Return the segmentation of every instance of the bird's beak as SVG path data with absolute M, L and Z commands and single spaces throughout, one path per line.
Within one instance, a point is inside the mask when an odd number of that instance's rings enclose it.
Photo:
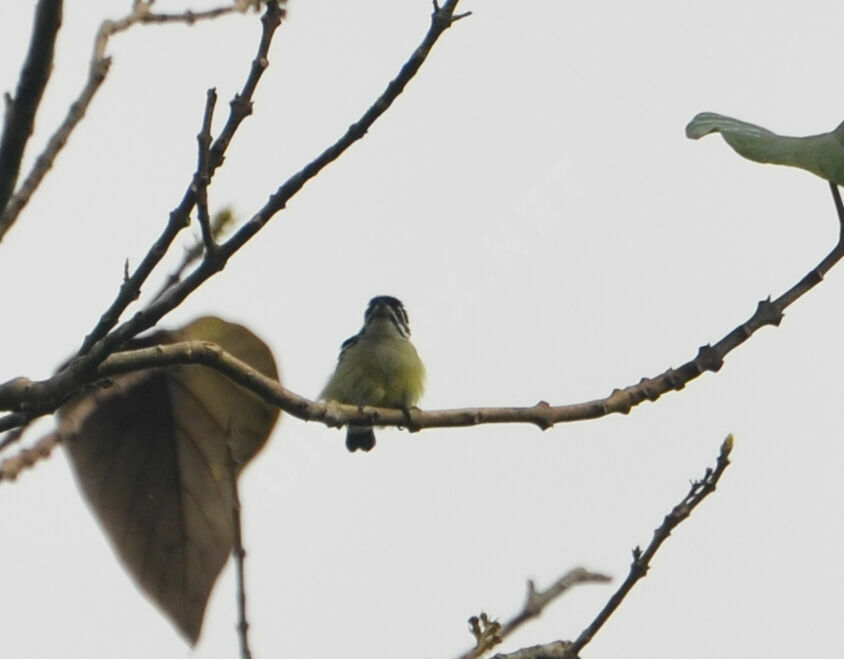
M 373 308 L 372 313 L 372 317 L 375 318 L 375 317 L 386 318 L 390 315 L 386 304 L 380 303 Z

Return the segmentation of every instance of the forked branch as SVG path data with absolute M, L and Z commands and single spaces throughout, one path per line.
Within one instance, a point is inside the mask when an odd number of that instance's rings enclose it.
M 25 142 L 31 132 L 31 124 L 52 59 L 53 44 L 61 15 L 62 0 L 40 0 L 36 13 L 36 22 L 27 63 L 24 68 L 16 99 L 8 118 L 0 152 L 0 241 L 11 227 L 44 179 L 75 128 L 83 118 L 94 97 L 106 78 L 112 59 L 106 54 L 109 38 L 138 24 L 180 23 L 190 25 L 201 21 L 244 10 L 237 4 L 203 11 L 162 14 L 151 11 L 152 2 L 134 2 L 132 10 L 128 15 L 116 20 L 106 20 L 101 24 L 96 36 L 87 80 L 79 95 L 70 105 L 64 119 L 52 135 L 22 183 L 12 195 Z M 7 133 L 10 137 L 7 148 Z
M 493 655 L 490 659 L 578 659 L 580 651 L 587 645 L 616 610 L 636 583 L 647 574 L 652 559 L 663 543 L 677 526 L 690 516 L 694 509 L 710 494 L 714 491 L 722 475 L 730 463 L 729 459 L 733 444 L 733 436 L 728 436 L 722 443 L 715 467 L 707 469 L 702 479 L 693 482 L 688 493 L 665 517 L 662 524 L 655 530 L 652 540 L 643 552 L 638 546 L 633 551 L 633 559 L 627 576 L 592 622 L 573 642 L 560 640 L 545 644 L 524 648 L 514 652 Z M 513 620 L 518 620 L 520 616 L 525 617 L 530 609 L 530 597 L 522 614 Z M 469 652 L 459 659 L 472 659 L 476 656 Z M 566 579 L 567 575 L 557 583 Z

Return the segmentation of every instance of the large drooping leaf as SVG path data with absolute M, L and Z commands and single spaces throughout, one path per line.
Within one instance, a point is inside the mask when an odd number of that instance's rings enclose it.
M 60 429 L 77 482 L 122 562 L 137 583 L 193 644 L 198 639 L 209 594 L 233 547 L 231 464 L 228 442 L 239 470 L 263 447 L 277 419 L 279 411 L 208 367 L 189 365 L 150 370 L 119 376 L 97 385 L 62 407 Z M 143 339 L 134 347 L 197 339 L 212 341 L 267 376 L 277 378 L 276 364 L 268 347 L 245 327 L 206 316 L 177 331 L 161 332 Z
M 727 143 L 739 154 L 752 161 L 797 167 L 811 172 L 824 179 L 844 186 L 844 122 L 830 133 L 800 137 L 781 136 L 759 126 L 718 114 L 706 112 L 696 115 L 686 127 L 686 136 L 694 140 L 714 132 L 719 132 Z

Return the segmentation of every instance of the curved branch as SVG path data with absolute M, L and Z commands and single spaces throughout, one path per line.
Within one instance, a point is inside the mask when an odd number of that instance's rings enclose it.
M 654 401 L 668 391 L 679 390 L 704 372 L 720 370 L 725 356 L 765 325 L 779 325 L 785 309 L 820 282 L 826 272 L 844 256 L 844 209 L 837 186 L 830 184 L 838 215 L 840 230 L 838 243 L 824 259 L 794 286 L 774 301 L 769 298 L 758 303 L 755 313 L 715 344 L 701 347 L 696 357 L 676 369 L 672 368 L 653 378 L 645 378 L 635 385 L 615 390 L 607 397 L 577 404 L 552 406 L 543 400 L 531 407 L 495 407 L 427 411 L 345 406 L 312 401 L 289 391 L 223 352 L 217 345 L 205 343 L 176 344 L 150 349 L 116 354 L 105 359 L 113 348 L 151 325 L 199 286 L 241 243 L 234 241 L 246 227 L 219 247 L 222 261 L 214 267 L 207 259 L 194 272 L 97 344 L 90 356 L 78 359 L 51 378 L 36 383 L 22 377 L 0 385 L 0 409 L 13 412 L 0 419 L 0 431 L 18 428 L 34 418 L 52 412 L 83 386 L 99 379 L 124 372 L 179 363 L 200 363 L 218 370 L 237 383 L 298 418 L 338 426 L 350 424 L 394 426 L 408 426 L 411 431 L 436 427 L 455 427 L 494 423 L 531 423 L 544 430 L 558 423 L 592 419 L 614 413 L 627 414 L 635 406 L 646 400 Z M 458 0 L 452 0 L 435 12 L 429 33 L 424 42 L 430 48 L 437 37 L 457 18 L 452 15 Z M 405 71 L 415 72 L 421 64 L 418 50 L 402 70 L 402 74 L 388 86 L 386 94 L 397 95 L 406 83 Z M 333 146 L 302 171 L 319 170 L 336 157 Z M 345 149 L 358 138 L 348 132 L 339 142 Z M 373 109 L 384 103 L 380 100 L 365 115 L 372 122 L 381 113 Z M 438 12 L 450 11 L 445 21 Z M 280 190 L 296 186 L 289 181 Z M 196 195 L 189 191 L 192 206 Z M 210 165 L 215 161 L 212 147 Z M 225 129 L 215 144 L 224 138 Z
M 0 385 L 0 409 L 12 412 L 0 419 L 0 432 L 25 426 L 34 418 L 53 412 L 84 386 L 102 378 L 142 369 L 189 363 L 203 364 L 219 371 L 235 382 L 292 415 L 304 420 L 321 422 L 331 427 L 353 424 L 360 425 L 405 426 L 412 431 L 437 427 L 458 427 L 494 423 L 532 423 L 544 431 L 559 423 L 592 419 L 615 413 L 628 414 L 633 407 L 646 400 L 654 401 L 668 391 L 680 389 L 706 371 L 720 371 L 724 357 L 765 325 L 779 325 L 785 309 L 820 282 L 826 272 L 844 256 L 844 209 L 837 186 L 830 184 L 838 212 L 841 231 L 835 248 L 814 268 L 790 289 L 774 301 L 769 298 L 758 303 L 755 313 L 714 345 L 701 346 L 696 357 L 677 369 L 670 368 L 659 376 L 642 379 L 638 384 L 615 390 L 607 397 L 577 404 L 552 406 L 543 400 L 531 407 L 502 407 L 458 409 L 430 411 L 348 406 L 313 401 L 292 392 L 226 353 L 218 345 L 207 342 L 186 342 L 113 354 L 100 362 L 84 358 L 78 359 L 49 379 L 34 382 L 26 378 L 18 378 Z M 161 297 L 163 301 L 182 284 L 177 284 Z M 0 444 L 0 449 L 5 448 L 13 439 L 8 438 Z M 129 320 L 120 329 L 132 325 Z M 190 281 L 195 272 L 182 283 Z
M 355 425 L 407 426 L 411 431 L 437 427 L 458 427 L 494 423 L 532 423 L 544 431 L 559 423 L 593 419 L 615 413 L 627 414 L 634 407 L 647 400 L 654 401 L 667 392 L 683 389 L 687 383 L 708 371 L 719 372 L 726 355 L 749 339 L 756 331 L 767 325 L 779 326 L 785 309 L 820 282 L 826 272 L 844 257 L 844 209 L 837 186 L 830 184 L 839 219 L 839 240 L 831 252 L 805 276 L 776 300 L 767 299 L 759 302 L 753 315 L 713 345 L 702 346 L 695 357 L 677 368 L 670 368 L 658 376 L 643 379 L 637 384 L 614 390 L 607 397 L 575 404 L 552 406 L 543 400 L 530 407 L 502 407 L 458 409 L 433 411 L 362 408 L 315 402 L 289 391 L 233 359 L 207 344 L 204 350 L 189 349 L 180 353 L 176 344 L 162 349 L 148 366 L 165 365 L 157 360 L 171 359 L 173 363 L 202 363 L 217 369 L 232 379 L 294 416 L 307 421 L 318 421 L 330 426 Z M 81 386 L 103 375 L 130 353 L 125 353 L 104 369 L 80 369 L 66 378 L 75 386 L 60 382 L 63 372 L 37 385 L 44 387 L 52 393 L 30 394 L 23 398 L 15 398 L 5 385 L 0 385 L 0 409 L 13 409 L 12 401 L 47 402 L 46 414 L 55 408 L 59 396 L 67 397 Z M 174 286 L 148 308 L 113 332 L 108 338 L 127 334 L 126 338 L 147 327 L 149 319 L 142 316 L 152 313 L 155 320 L 178 304 L 208 276 L 207 260 L 182 282 Z M 220 255 L 228 250 L 231 240 L 219 246 Z M 0 431 L 16 426 L 7 424 L 0 418 Z

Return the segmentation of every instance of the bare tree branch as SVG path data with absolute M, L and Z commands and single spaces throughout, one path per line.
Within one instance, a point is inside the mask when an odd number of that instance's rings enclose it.
M 533 581 L 528 581 L 527 596 L 523 609 L 512 619 L 503 625 L 501 632 L 502 639 L 510 635 L 525 623 L 540 616 L 545 608 L 556 599 L 575 586 L 586 583 L 606 583 L 611 581 L 611 577 L 606 575 L 589 571 L 583 568 L 577 568 L 564 575 L 547 589 L 543 591 L 537 591 Z
M 201 236 L 193 244 L 185 248 L 182 259 L 179 264 L 163 283 L 160 289 L 151 299 L 159 299 L 164 292 L 180 281 L 186 271 L 203 257 L 205 244 Z M 215 241 L 226 232 L 235 219 L 234 214 L 230 208 L 224 208 L 216 213 L 210 221 L 211 234 Z
M 331 426 L 354 424 L 366 425 L 407 426 L 413 431 L 436 427 L 458 427 L 494 423 L 531 423 L 544 430 L 560 423 L 592 419 L 615 413 L 627 414 L 635 406 L 647 400 L 654 401 L 668 391 L 683 389 L 687 383 L 707 371 L 717 372 L 723 364 L 723 358 L 765 325 L 779 325 L 785 309 L 820 282 L 824 274 L 844 256 L 844 230 L 834 249 L 800 281 L 773 302 L 769 299 L 759 302 L 755 313 L 714 345 L 701 346 L 696 357 L 676 369 L 671 368 L 655 378 L 644 378 L 637 384 L 615 390 L 607 397 L 575 404 L 552 406 L 543 400 L 531 407 L 472 408 L 435 411 L 410 410 L 409 415 L 402 410 L 351 407 L 315 402 L 291 392 L 253 372 L 244 365 L 237 366 L 212 347 L 180 353 L 176 343 L 144 363 L 145 367 L 161 365 L 165 354 L 176 363 L 202 363 L 215 368 L 289 413 L 304 420 L 319 421 Z M 81 386 L 102 376 L 95 365 L 69 373 L 62 372 L 50 379 L 35 383 L 27 381 L 27 387 L 14 386 L 16 381 L 0 385 L 0 410 L 20 411 L 16 408 L 24 403 L 33 406 L 28 410 L 38 415 L 51 412 Z M 155 320 L 179 303 L 204 280 L 205 261 L 187 278 L 164 293 L 147 311 L 154 314 Z M 148 320 L 138 320 L 141 312 L 118 329 L 130 334 L 136 320 L 144 330 Z M 18 418 L 0 418 L 0 431 L 18 426 Z M 830 185 L 837 208 L 841 197 L 835 185 Z M 839 226 L 844 228 L 844 210 L 839 216 Z M 228 248 L 230 241 L 220 246 L 221 256 Z M 131 369 L 143 367 L 138 361 Z
M 61 439 L 58 433 L 51 433 L 41 438 L 30 448 L 21 449 L 16 455 L 0 461 L 0 481 L 15 481 L 22 471 L 33 466 L 38 462 L 48 457 Z
M 670 369 L 655 378 L 644 378 L 638 384 L 614 390 L 608 397 L 577 404 L 554 406 L 542 401 L 531 407 L 474 408 L 434 411 L 357 407 L 315 402 L 289 391 L 225 353 L 216 344 L 193 342 L 120 353 L 102 363 L 82 358 L 47 380 L 34 382 L 26 378 L 17 378 L 0 385 L 0 409 L 12 412 L 0 419 L 0 432 L 24 426 L 36 417 L 52 412 L 83 386 L 104 377 L 134 370 L 183 363 L 200 363 L 218 370 L 237 383 L 263 397 L 266 401 L 303 420 L 318 421 L 330 426 L 359 425 L 408 426 L 411 431 L 436 427 L 456 427 L 495 423 L 532 423 L 545 430 L 559 423 L 597 418 L 613 413 L 628 413 L 636 405 L 646 400 L 656 401 L 666 391 L 683 389 L 685 384 L 708 370 L 719 371 L 725 355 L 746 341 L 755 331 L 766 325 L 779 325 L 785 308 L 822 281 L 824 274 L 844 256 L 844 209 L 837 186 L 830 184 L 841 229 L 836 247 L 801 280 L 776 300 L 767 299 L 759 303 L 753 316 L 714 345 L 700 348 L 696 357 L 677 369 Z M 173 302 L 172 293 L 185 296 L 202 282 L 193 278 L 207 263 L 207 259 L 187 278 L 167 291 L 150 308 L 170 300 L 161 313 L 177 305 L 183 297 Z M 131 328 L 138 315 L 118 329 Z M 0 447 L 4 448 L 13 440 L 8 437 Z M 225 251 L 227 242 L 219 248 Z
M 595 619 L 574 642 L 560 640 L 545 644 L 524 648 L 514 652 L 497 654 L 489 659 L 578 659 L 579 653 L 615 611 L 638 580 L 646 575 L 650 562 L 662 544 L 679 524 L 690 516 L 692 512 L 716 487 L 721 477 L 729 464 L 729 458 L 733 445 L 733 439 L 730 434 L 722 443 L 715 468 L 708 468 L 700 481 L 693 482 L 687 495 L 666 516 L 663 522 L 654 532 L 653 539 L 644 552 L 637 546 L 633 551 L 633 559 L 628 576 L 614 593 Z M 507 625 L 513 624 L 522 618 L 529 619 L 534 608 L 530 601 L 536 597 L 541 610 L 547 603 L 546 596 L 550 596 L 576 570 L 561 579 L 547 591 L 537 594 L 531 584 L 529 590 L 528 601 L 522 613 Z M 470 653 L 464 655 L 459 659 L 471 659 L 477 655 Z M 507 627 L 503 626 L 501 632 L 502 637 Z
M 470 620 L 470 625 L 477 640 L 476 647 L 461 655 L 459 659 L 473 659 L 480 656 L 493 645 L 502 641 L 525 623 L 540 616 L 546 606 L 576 585 L 587 583 L 605 583 L 611 581 L 611 577 L 598 573 L 591 572 L 583 568 L 576 568 L 565 574 L 547 589 L 543 591 L 537 591 L 533 581 L 528 581 L 528 589 L 526 601 L 521 611 L 505 624 L 490 623 L 486 615 L 482 614 L 480 619 L 473 616 Z M 490 644 L 484 644 L 482 637 L 493 636 Z M 492 628 L 492 634 L 484 633 Z
M 235 460 L 231 442 L 227 444 L 230 483 L 232 491 L 232 506 L 233 544 L 232 552 L 236 571 L 238 618 L 237 631 L 240 644 L 241 659 L 252 659 L 248 636 L 249 624 L 247 620 L 246 607 L 247 601 L 245 581 L 245 558 L 246 554 L 242 539 L 241 504 L 238 487 L 237 476 L 240 467 Z
M 36 9 L 31 39 L 26 59 L 23 65 L 14 98 L 6 97 L 6 111 L 2 136 L 0 140 L 0 241 L 8 229 L 8 225 L 1 219 L 16 184 L 25 147 L 33 130 L 35 115 L 51 72 L 56 38 L 61 24 L 63 0 L 39 0 Z
M 693 510 L 710 494 L 714 491 L 722 475 L 730 463 L 729 458 L 733 445 L 733 438 L 730 434 L 722 443 L 715 468 L 708 468 L 701 480 L 693 482 L 689 492 L 666 516 L 662 524 L 656 529 L 652 540 L 643 553 L 638 546 L 633 550 L 633 559 L 628 576 L 595 619 L 579 636 L 566 651 L 563 655 L 564 659 L 575 659 L 579 653 L 591 640 L 618 607 L 637 582 L 646 575 L 650 562 L 662 544 L 679 524 L 689 517 Z
M 430 27 L 421 44 L 416 48 L 411 56 L 385 90 L 359 120 L 351 125 L 343 136 L 310 163 L 280 186 L 262 209 L 224 244 L 221 250 L 226 258 L 235 252 L 262 228 L 275 214 L 284 209 L 287 203 L 306 183 L 317 175 L 322 169 L 335 160 L 355 142 L 363 138 L 374 123 L 392 104 L 419 70 L 439 38 L 456 21 L 470 13 L 454 14 L 460 0 L 447 0 L 441 8 L 435 0 Z
M 0 409 L 13 410 L 12 414 L 0 418 L 0 431 L 21 427 L 38 416 L 52 412 L 82 386 L 97 379 L 98 367 L 107 356 L 137 334 L 153 326 L 164 315 L 177 306 L 208 278 L 223 268 L 228 258 L 252 237 L 303 185 L 365 134 L 369 128 L 388 108 L 419 69 L 439 37 L 456 20 L 469 14 L 453 15 L 459 0 L 449 0 L 441 8 L 436 5 L 429 29 L 423 41 L 384 92 L 345 135 L 281 187 L 260 212 L 217 250 L 217 259 L 206 258 L 191 274 L 165 291 L 146 308 L 112 331 L 126 307 L 140 295 L 141 286 L 169 248 L 176 235 L 189 223 L 189 215 L 196 202 L 196 173 L 179 206 L 172 212 L 167 226 L 130 277 L 125 279 L 115 300 L 82 344 L 79 355 L 49 380 L 34 383 L 21 377 L 0 386 Z M 240 122 L 251 113 L 251 97 L 268 62 L 266 57 L 274 30 L 279 25 L 281 12 L 276 1 L 270 0 L 262 20 L 264 27 L 258 52 L 242 92 L 232 101 L 229 119 L 209 151 L 208 178 L 222 162 L 224 153 Z M 324 405 L 287 393 L 288 403 L 307 416 L 316 408 L 320 417 L 325 415 Z M 331 417 L 332 425 L 345 422 Z M 270 390 L 270 396 L 284 397 Z
M 191 212 L 196 202 L 196 181 L 199 175 L 197 171 L 178 206 L 171 212 L 167 225 L 130 277 L 123 282 L 115 299 L 83 342 L 78 355 L 86 355 L 94 351 L 87 365 L 79 368 L 90 368 L 125 341 L 144 329 L 151 327 L 155 321 L 144 325 L 135 331 L 125 330 L 108 341 L 102 341 L 111 329 L 116 325 L 127 306 L 139 297 L 142 286 L 154 268 L 161 260 L 180 231 L 189 225 Z M 222 163 L 225 152 L 238 127 L 252 111 L 252 97 L 263 73 L 269 64 L 267 57 L 274 33 L 280 23 L 283 14 L 276 1 L 270 1 L 262 18 L 262 33 L 256 56 L 252 62 L 249 75 L 241 91 L 230 103 L 230 112 L 227 122 L 209 151 L 207 162 L 207 174 L 209 181 L 216 170 Z M 131 327 L 144 324 L 136 317 L 135 323 Z
M 544 431 L 559 423 L 592 419 L 615 413 L 627 414 L 633 407 L 646 400 L 654 401 L 667 391 L 684 389 L 686 383 L 707 371 L 717 372 L 723 364 L 723 358 L 765 325 L 780 325 L 784 309 L 822 281 L 824 274 L 844 256 L 844 208 L 837 186 L 830 184 L 838 215 L 840 231 L 837 245 L 816 267 L 776 300 L 767 299 L 758 303 L 755 313 L 714 345 L 701 347 L 696 357 L 677 369 L 671 368 L 655 378 L 644 378 L 637 384 L 613 391 L 608 397 L 576 404 L 552 406 L 543 400 L 531 407 L 496 407 L 428 411 L 346 406 L 312 401 L 287 390 L 224 353 L 219 347 L 209 343 L 175 344 L 157 348 L 153 352 L 135 351 L 114 355 L 107 368 L 99 368 L 99 362 L 82 360 L 77 369 L 73 364 L 47 380 L 34 382 L 26 378 L 17 378 L 0 385 L 0 409 L 13 412 L 0 418 L 0 431 L 18 428 L 36 417 L 52 412 L 83 386 L 102 377 L 132 370 L 181 363 L 201 363 L 218 370 L 242 386 L 253 391 L 270 403 L 303 420 L 318 421 L 330 426 L 357 425 L 407 426 L 411 431 L 437 427 L 460 427 L 494 423 L 532 423 Z M 187 296 L 185 286 L 208 261 L 204 261 L 189 277 L 162 294 L 161 301 L 167 300 L 178 288 Z M 0 449 L 9 444 L 8 437 Z M 120 328 L 131 326 L 131 320 Z M 223 251 L 228 242 L 219 247 Z
M 72 132 L 85 115 L 91 102 L 107 76 L 112 60 L 106 53 L 108 42 L 111 37 L 137 24 L 181 23 L 191 25 L 198 21 L 213 18 L 246 9 L 235 5 L 197 12 L 189 11 L 173 14 L 158 14 L 151 12 L 152 2 L 135 2 L 131 14 L 120 19 L 104 21 L 97 32 L 87 81 L 76 100 L 70 105 L 66 116 L 36 160 L 31 170 L 17 191 L 9 198 L 7 204 L 0 203 L 0 241 L 13 224 L 51 168 L 58 154 L 67 142 Z M 3 180 L 0 173 L 0 189 Z M 2 202 L 2 190 L 0 190 L 0 202 Z
M 501 654 L 497 654 L 489 659 L 569 659 L 567 652 L 571 646 L 571 642 L 565 641 L 556 641 L 548 644 L 539 645 L 521 649 L 512 653 Z
M 85 85 L 76 100 L 70 105 L 65 118 L 50 139 L 44 149 L 37 157 L 33 166 L 21 185 L 11 198 L 0 218 L 0 239 L 14 223 L 51 168 L 58 154 L 67 142 L 73 130 L 83 118 L 94 96 L 106 78 L 111 63 L 109 58 L 94 59 L 90 65 L 88 78 Z
M 108 354 L 131 337 L 152 325 L 224 265 L 225 260 L 260 228 L 272 212 L 307 181 L 362 135 L 402 90 L 411 76 L 416 72 L 438 36 L 453 22 L 457 0 L 451 0 L 434 14 L 428 34 L 387 90 L 354 126 L 339 141 L 281 187 L 264 208 L 231 239 L 219 246 L 220 258 L 216 264 L 206 259 L 189 276 L 163 293 L 161 297 L 103 339 L 91 342 L 111 327 L 175 236 L 169 232 L 174 224 L 181 228 L 196 200 L 192 187 L 187 191 L 182 204 L 172 215 L 168 228 L 127 283 L 85 344 L 97 348 L 87 357 L 79 358 L 53 377 L 36 383 L 22 377 L 0 385 L 0 409 L 12 412 L 0 419 L 0 431 L 18 428 L 37 416 L 52 412 L 82 387 L 103 377 L 129 371 L 178 363 L 201 363 L 214 368 L 296 417 L 336 427 L 352 423 L 362 425 L 407 426 L 414 431 L 426 428 L 467 426 L 491 423 L 532 423 L 545 430 L 559 423 L 596 418 L 613 413 L 626 413 L 644 400 L 655 400 L 668 391 L 678 390 L 706 371 L 719 371 L 725 355 L 743 343 L 762 326 L 780 324 L 784 309 L 820 282 L 824 274 L 844 256 L 844 230 L 835 247 L 814 269 L 778 299 L 761 301 L 753 315 L 714 345 L 701 347 L 696 357 L 682 366 L 623 389 L 615 389 L 608 397 L 571 405 L 552 406 L 542 401 L 531 407 L 497 407 L 432 411 L 365 408 L 315 402 L 289 391 L 227 355 L 212 344 L 176 344 L 153 350 L 122 353 L 103 363 Z M 265 26 L 262 43 L 243 94 L 233 101 L 229 121 L 209 152 L 209 174 L 221 161 L 223 152 L 238 122 L 247 115 L 235 111 L 247 103 L 263 68 L 273 26 Z M 836 185 L 830 185 L 843 228 L 844 211 Z
M 206 258 L 216 259 L 217 246 L 213 234 L 208 209 L 207 189 L 209 182 L 208 165 L 209 151 L 212 139 L 210 130 L 214 107 L 217 99 L 216 90 L 212 88 L 207 91 L 206 107 L 201 130 L 197 136 L 198 148 L 197 174 L 195 188 L 197 200 L 197 214 L 203 243 L 205 248 Z
M 363 137 L 372 125 L 390 106 L 423 64 L 437 40 L 457 19 L 466 15 L 454 15 L 459 0 L 448 0 L 441 8 L 435 5 L 430 27 L 420 46 L 416 48 L 397 76 L 361 118 L 351 126 L 344 135 L 304 168 L 285 182 L 270 198 L 267 204 L 216 250 L 216 258 L 207 258 L 190 274 L 106 336 L 130 302 L 138 297 L 141 285 L 169 247 L 178 232 L 187 224 L 188 216 L 197 199 L 191 185 L 179 207 L 173 211 L 167 228 L 120 291 L 117 298 L 81 347 L 79 355 L 91 354 L 91 359 L 77 368 L 89 369 L 138 333 L 152 327 L 167 313 L 177 306 L 205 281 L 224 268 L 228 259 L 256 234 L 311 179 L 348 149 L 352 144 Z M 233 101 L 230 119 L 209 152 L 209 179 L 222 161 L 222 154 L 240 121 L 251 112 L 251 95 L 261 70 L 267 66 L 266 58 L 259 56 L 253 63 L 253 71 L 243 93 Z M 272 36 L 265 31 L 259 54 L 267 52 L 262 43 Z M 270 8 L 276 4 L 270 1 L 265 18 L 271 17 Z

